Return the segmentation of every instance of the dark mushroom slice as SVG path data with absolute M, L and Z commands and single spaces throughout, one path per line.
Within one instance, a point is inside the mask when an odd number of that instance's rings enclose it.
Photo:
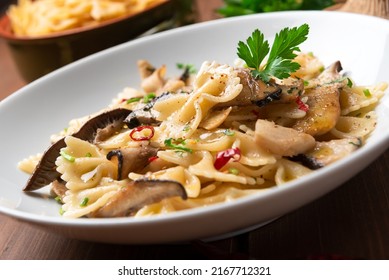
M 26 185 L 22 191 L 33 191 L 41 188 L 60 178 L 61 174 L 57 171 L 56 172 L 56 167 L 55 162 L 60 152 L 61 148 L 66 146 L 64 139 L 63 138 L 51 145 L 44 153 L 42 157 L 28 181 Z
M 72 136 L 86 141 L 93 142 L 98 138 L 101 142 L 101 139 L 106 139 L 109 135 L 113 135 L 117 130 L 123 126 L 123 121 L 131 112 L 131 110 L 120 108 L 105 112 L 94 117 L 89 120 L 75 133 Z M 55 161 L 60 153 L 60 150 L 66 146 L 64 139 L 64 137 L 50 146 L 44 153 L 41 159 L 23 190 L 24 191 L 33 191 L 41 188 L 49 184 L 60 177 L 61 175 L 56 169 Z M 110 130 L 103 133 L 98 133 L 105 128 L 110 126 Z
M 110 111 L 104 112 L 94 117 L 89 120 L 80 128 L 78 132 L 74 133 L 73 136 L 80 139 L 93 143 L 104 141 L 123 128 L 125 118 L 133 111 L 123 108 L 118 108 Z
M 153 147 L 149 145 L 145 145 L 138 148 L 128 147 L 120 149 L 110 151 L 107 155 L 107 159 L 112 161 L 116 163 L 118 167 L 118 176 L 117 180 L 121 180 L 127 178 L 130 172 L 139 172 L 149 163 L 151 158 L 157 155 L 158 149 Z
M 153 112 L 152 107 L 155 103 L 147 103 L 143 108 L 132 111 L 126 118 L 124 121 L 128 127 L 129 128 L 131 129 L 137 127 L 141 125 L 146 125 L 159 124 L 159 123 L 156 119 L 155 112 Z
M 117 192 L 107 203 L 107 204 L 95 211 L 89 214 L 88 217 L 96 218 L 115 217 L 121 217 L 130 216 L 136 213 L 140 209 L 145 206 L 162 201 L 164 199 L 172 197 L 180 197 L 185 200 L 188 197 L 184 187 L 178 181 L 164 180 L 142 180 L 133 181 L 125 187 L 121 188 Z
M 294 102 L 298 96 L 302 94 L 304 89 L 304 82 L 300 79 L 294 78 L 290 78 L 282 80 L 271 80 L 268 84 L 259 79 L 255 79 L 251 74 L 249 69 L 241 68 L 235 69 L 235 70 L 243 87 L 239 95 L 231 101 L 221 104 L 223 106 L 246 106 L 254 104 L 261 107 L 273 102 L 286 103 Z
M 124 121 L 130 129 L 137 127 L 141 125 L 159 125 L 160 123 L 161 122 L 157 120 L 157 113 L 153 108 L 156 102 L 163 100 L 172 96 L 173 93 L 167 92 L 166 92 L 151 100 L 147 103 L 141 108 L 133 111 L 130 113 Z
M 293 161 L 299 162 L 310 169 L 315 170 L 327 166 L 332 163 L 338 160 L 347 156 L 362 146 L 362 141 L 358 138 L 349 138 L 345 139 L 337 139 L 324 142 L 317 142 L 313 150 L 308 153 L 302 154 L 297 155 L 289 158 Z

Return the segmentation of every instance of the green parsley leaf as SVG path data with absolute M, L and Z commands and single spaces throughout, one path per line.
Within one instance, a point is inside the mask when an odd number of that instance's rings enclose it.
M 293 62 L 290 60 L 284 60 L 281 58 L 276 58 L 276 59 L 268 63 L 265 68 L 261 71 L 255 70 L 251 71 L 254 78 L 258 79 L 258 78 L 265 82 L 269 82 L 269 81 L 272 76 L 276 77 L 280 79 L 288 78 L 290 75 L 290 73 L 297 71 L 300 67 L 300 66 L 297 62 Z
M 269 48 L 269 42 L 264 40 L 264 35 L 257 28 L 247 40 L 246 39 L 247 44 L 241 41 L 238 44 L 238 51 L 237 55 L 246 62 L 247 66 L 255 69 L 259 69 L 261 63 L 268 53 L 270 49 Z
M 296 57 L 295 51 L 300 51 L 298 46 L 306 40 L 309 32 L 309 27 L 306 23 L 299 27 L 289 28 L 284 28 L 276 35 L 272 46 L 270 50 L 268 41 L 264 39 L 264 34 L 257 29 L 253 32 L 251 36 L 247 39 L 245 43 L 241 41 L 238 43 L 237 54 L 241 59 L 243 59 L 249 68 L 253 68 L 252 73 L 253 77 L 263 80 L 265 82 L 269 82 L 272 76 L 281 79 L 289 77 L 291 73 L 297 71 L 300 67 L 299 63 L 291 61 Z M 261 64 L 264 59 L 269 54 L 267 62 L 263 67 Z
M 298 46 L 306 40 L 309 32 L 309 28 L 308 24 L 304 24 L 299 27 L 295 27 L 290 29 L 289 28 L 285 28 L 278 33 L 275 37 L 270 53 L 268 60 L 271 62 L 277 58 L 288 59 L 292 59 L 296 57 L 295 51 L 300 51 Z

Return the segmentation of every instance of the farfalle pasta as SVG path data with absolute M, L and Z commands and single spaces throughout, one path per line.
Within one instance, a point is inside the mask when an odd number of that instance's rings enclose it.
M 347 77 L 341 74 L 339 61 L 325 70 L 321 61 L 312 54 L 299 53 L 295 59 L 302 67 L 285 80 L 273 79 L 266 83 L 252 77 L 247 68 L 205 61 L 196 74 L 188 74 L 193 67 L 187 65 L 181 77 L 168 77 L 166 65 L 156 68 L 146 61 L 140 61 L 138 65 L 141 75 L 140 89 L 127 87 L 113 99 L 106 109 L 83 118 L 72 120 L 69 128 L 52 137 L 53 141 L 61 141 L 52 156 L 44 155 L 37 167 L 37 177 L 42 176 L 47 158 L 54 158 L 56 175 L 54 182 L 45 181 L 62 205 L 62 215 L 69 218 L 88 217 L 147 216 L 206 206 L 217 203 L 223 203 L 295 180 L 346 156 L 362 146 L 376 124 L 374 107 L 383 95 L 387 85 L 383 83 L 373 86 L 357 86 Z M 22 161 L 23 170 L 32 171 L 26 167 L 36 164 L 36 156 Z M 33 190 L 42 186 L 33 176 L 25 190 Z M 315 120 L 305 125 L 301 123 L 308 115 Z M 323 106 L 331 107 L 328 114 L 322 111 Z

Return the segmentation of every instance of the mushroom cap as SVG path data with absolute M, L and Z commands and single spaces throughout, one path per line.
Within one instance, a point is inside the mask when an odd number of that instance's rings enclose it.
M 72 136 L 86 141 L 93 142 L 98 139 L 102 140 L 107 138 L 120 128 L 124 120 L 131 112 L 131 110 L 121 108 L 120 108 L 104 112 L 90 119 L 75 133 Z M 64 139 L 64 137 L 50 146 L 44 153 L 41 159 L 23 190 L 26 191 L 33 191 L 41 188 L 49 184 L 60 177 L 61 174 L 56 170 L 55 162 L 60 153 L 61 149 L 66 146 Z M 106 131 L 105 130 L 108 127 L 112 128 L 110 132 Z M 105 131 L 103 137 L 100 132 Z

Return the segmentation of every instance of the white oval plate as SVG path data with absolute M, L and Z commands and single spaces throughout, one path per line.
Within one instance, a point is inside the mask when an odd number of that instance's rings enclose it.
M 340 59 L 344 69 L 349 72 L 358 84 L 370 84 L 389 80 L 389 22 L 378 18 L 337 12 L 280 12 L 219 20 L 190 26 L 139 39 L 107 50 L 81 60 L 54 72 L 28 85 L 0 103 L 1 144 L 0 149 L 0 212 L 72 238 L 113 243 L 149 243 L 176 242 L 221 235 L 263 223 L 297 208 L 327 193 L 353 176 L 380 155 L 389 145 L 389 95 L 384 97 L 377 109 L 378 125 L 366 145 L 347 158 L 302 178 L 278 187 L 274 187 L 257 194 L 226 203 L 154 217 L 94 219 L 65 219 L 58 214 L 59 205 L 41 192 L 32 195 L 21 192 L 29 176 L 17 170 L 17 162 L 25 157 L 45 150 L 49 144 L 49 136 L 67 126 L 69 119 L 86 115 L 105 107 L 125 86 L 138 87 L 140 82 L 136 65 L 137 59 L 147 59 L 155 65 L 167 64 L 170 75 L 176 74 L 176 62 L 192 63 L 198 66 L 206 59 L 232 64 L 236 57 L 236 48 L 239 40 L 245 40 L 255 28 L 260 28 L 270 40 L 280 29 L 308 23 L 311 27 L 309 38 L 301 47 L 303 51 L 312 51 L 327 65 Z

